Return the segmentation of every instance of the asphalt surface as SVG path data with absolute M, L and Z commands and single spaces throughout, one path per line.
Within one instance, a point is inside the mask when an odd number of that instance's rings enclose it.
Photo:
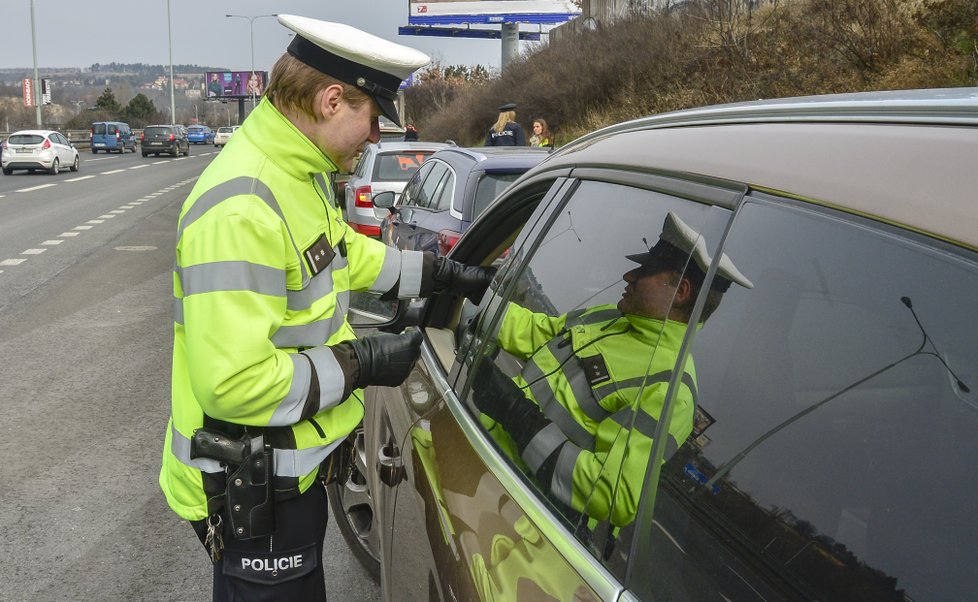
M 204 167 L 217 155 L 213 147 L 191 146 L 191 157 L 176 159 L 83 153 L 80 173 L 0 175 L 0 511 L 0 601 L 123 600 L 210 600 L 211 566 L 189 525 L 168 509 L 157 482 L 169 401 L 169 375 L 172 340 L 172 269 L 174 238 L 179 207 Z M 325 549 L 326 586 L 330 600 L 379 601 L 380 591 L 350 553 L 331 516 Z

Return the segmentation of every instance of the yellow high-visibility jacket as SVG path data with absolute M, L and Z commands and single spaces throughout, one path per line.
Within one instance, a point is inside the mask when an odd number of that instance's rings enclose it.
M 344 400 L 344 372 L 329 347 L 355 337 L 346 317 L 351 291 L 395 292 L 400 299 L 419 295 L 423 254 L 396 250 L 351 230 L 332 203 L 332 191 L 323 174 L 335 172 L 337 167 L 265 98 L 202 175 L 185 202 L 179 219 L 173 285 L 175 305 L 171 417 L 167 426 L 159 483 L 171 508 L 185 520 L 201 520 L 223 504 L 224 470 L 216 460 L 190 457 L 190 440 L 195 430 L 207 424 L 235 435 L 245 430 L 262 432 L 273 445 L 276 495 L 283 498 L 306 490 L 314 482 L 319 464 L 362 421 L 363 407 L 357 392 Z

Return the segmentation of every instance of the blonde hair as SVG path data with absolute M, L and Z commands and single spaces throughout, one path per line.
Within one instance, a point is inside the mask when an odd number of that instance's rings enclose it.
M 286 52 L 278 60 L 273 68 L 265 95 L 280 111 L 302 114 L 316 121 L 319 117 L 315 101 L 317 93 L 328 86 L 335 85 L 343 86 L 342 99 L 354 109 L 358 108 L 371 97 L 354 86 L 344 83 L 305 64 Z
M 500 112 L 499 116 L 492 128 L 496 133 L 501 133 L 505 129 L 507 122 L 515 122 L 516 118 L 515 111 L 511 110 L 509 111 Z

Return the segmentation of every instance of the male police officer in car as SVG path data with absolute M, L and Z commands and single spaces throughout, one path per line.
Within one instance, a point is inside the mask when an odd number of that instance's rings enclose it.
M 351 291 L 371 290 L 396 299 L 446 291 L 478 297 L 492 277 L 492 268 L 470 267 L 431 255 L 394 249 L 350 230 L 335 207 L 323 174 L 348 169 L 366 143 L 379 141 L 379 114 L 400 123 L 394 102 L 400 82 L 429 61 L 427 55 L 340 24 L 281 14 L 277 20 L 297 35 L 274 67 L 264 98 L 235 135 L 235 141 L 208 166 L 185 202 L 178 225 L 174 279 L 175 309 L 171 418 L 167 427 L 160 483 L 170 507 L 192 525 L 214 560 L 214 600 L 325 600 L 322 552 L 327 516 L 324 490 L 319 479 L 321 465 L 361 420 L 364 409 L 357 390 L 368 385 L 396 386 L 403 381 L 419 354 L 420 334 L 379 334 L 356 339 L 346 317 Z
M 672 212 L 667 215 L 658 243 L 647 252 L 626 257 L 640 265 L 622 276 L 627 284 L 617 306 L 604 305 L 553 317 L 510 303 L 496 336 L 500 348 L 526 362 L 514 383 L 491 364 L 476 374 L 473 393 L 477 407 L 490 419 L 482 418 L 493 437 L 534 476 L 543 489 L 575 519 L 584 514 L 592 527 L 599 521 L 608 521 L 616 528 L 633 522 L 653 443 L 653 437 L 687 325 L 711 260 L 702 237 Z M 665 458 L 670 456 L 691 434 L 696 396 L 696 375 L 692 357 L 687 357 L 675 400 Z M 724 254 L 708 291 L 701 319 L 705 323 L 732 282 L 751 289 L 752 285 Z

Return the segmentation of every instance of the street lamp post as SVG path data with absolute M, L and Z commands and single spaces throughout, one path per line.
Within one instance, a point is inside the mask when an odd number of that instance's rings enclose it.
M 249 79 L 249 84 L 255 76 L 256 78 L 254 60 L 254 45 L 253 24 L 256 19 L 268 17 L 277 17 L 277 14 L 270 14 L 250 16 L 246 15 L 226 14 L 226 18 L 243 18 L 249 20 L 250 33 L 251 55 L 251 79 Z M 254 87 L 250 90 L 252 101 L 252 110 L 254 109 L 256 102 Z
M 169 78 L 171 120 L 173 124 L 177 123 L 175 112 L 175 99 L 174 92 L 173 71 L 172 48 L 172 30 L 170 20 L 170 0 L 167 0 L 168 41 L 169 59 Z
M 31 12 L 32 43 L 34 71 L 32 99 L 36 108 L 36 122 L 39 130 L 42 126 L 42 112 L 41 105 L 44 98 L 37 98 L 41 93 L 39 77 L 38 73 L 36 45 L 34 0 L 31 0 L 30 6 Z

